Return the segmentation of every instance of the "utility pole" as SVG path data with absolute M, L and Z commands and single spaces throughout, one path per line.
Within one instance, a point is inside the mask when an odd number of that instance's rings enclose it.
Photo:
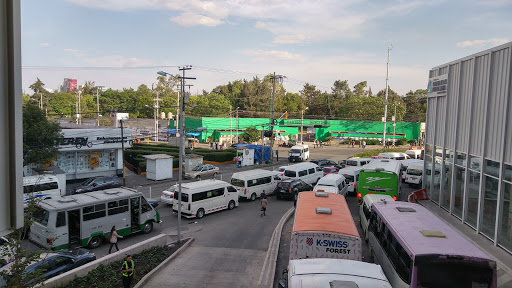
M 191 66 L 187 66 L 185 67 L 180 67 L 179 70 L 183 72 L 183 77 L 180 77 L 181 81 L 181 89 L 180 106 L 179 104 L 181 122 L 180 123 L 179 135 L 180 139 L 179 156 L 179 168 L 178 191 L 178 218 L 177 241 L 179 243 L 181 243 L 181 215 L 182 193 L 183 167 L 183 160 L 185 152 L 185 142 L 184 144 L 185 136 L 185 115 L 184 110 L 185 102 L 185 79 L 195 80 L 196 78 L 189 77 L 185 77 L 185 70 L 192 70 Z
M 387 70 L 386 68 L 386 79 L 385 98 L 385 108 L 383 122 L 383 141 L 382 143 L 385 148 L 386 142 L 386 127 L 387 115 L 387 111 L 388 91 L 388 83 L 389 67 L 390 49 L 391 51 L 392 47 L 393 46 L 388 47 Z
M 232 131 L 232 107 L 230 104 L 230 110 L 229 114 L 230 118 L 230 143 L 233 144 Z
M 262 125 L 261 142 L 262 142 L 261 149 L 261 155 L 260 164 L 263 164 L 264 162 L 264 125 Z
M 239 130 L 238 132 L 239 126 L 239 122 L 238 118 L 239 120 L 238 113 L 239 111 L 237 107 L 236 114 L 236 143 L 239 143 Z
M 159 126 L 158 122 L 159 112 L 159 100 L 160 102 L 159 95 L 159 91 L 157 91 L 156 94 L 157 95 L 155 99 L 156 103 L 155 106 L 156 110 L 155 119 L 155 142 L 158 142 L 159 136 Z
M 123 119 L 120 119 L 121 133 L 122 152 L 122 165 L 123 181 L 123 185 L 127 186 L 126 185 L 125 172 L 125 167 L 124 150 L 124 141 L 125 143 L 124 136 Z
M 395 137 L 396 121 L 396 107 L 397 103 L 394 103 L 394 115 L 392 121 L 393 119 L 393 146 L 395 146 Z
M 270 129 L 271 135 L 270 139 L 271 155 L 271 160 L 273 163 L 273 151 L 274 137 L 273 133 L 274 125 L 274 107 L 275 89 L 276 81 L 282 82 L 283 78 L 287 77 L 286 76 L 280 75 L 276 75 L 274 71 L 273 76 L 270 77 L 273 83 L 272 97 L 271 100 L 271 110 Z
M 100 122 L 99 119 L 100 115 L 99 108 L 99 89 L 105 87 L 103 86 L 96 86 L 97 106 L 97 126 L 100 126 Z
M 302 109 L 301 112 L 301 136 L 300 141 L 301 143 L 299 144 L 302 144 L 303 140 L 303 123 L 304 109 Z

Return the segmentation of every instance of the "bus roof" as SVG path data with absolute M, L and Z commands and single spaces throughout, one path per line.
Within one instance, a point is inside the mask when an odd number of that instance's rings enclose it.
M 374 159 L 369 162 L 369 163 L 365 165 L 363 170 L 362 171 L 370 170 L 374 170 L 379 168 L 388 171 L 396 173 L 398 175 L 400 175 L 400 168 L 401 164 L 399 161 L 391 159 Z
M 40 201 L 39 204 L 42 207 L 49 210 L 58 210 L 67 209 L 75 207 L 79 207 L 88 205 L 92 205 L 96 203 L 101 203 L 105 201 L 112 200 L 112 201 L 124 198 L 128 198 L 134 196 L 139 196 L 143 194 L 134 189 L 123 187 L 118 188 L 114 188 L 98 191 L 91 192 L 80 194 L 65 196 L 61 198 L 54 198 Z
M 243 171 L 241 172 L 237 172 L 233 173 L 232 178 L 235 177 L 241 177 L 259 175 L 266 175 L 270 176 L 276 174 L 272 171 L 261 169 L 254 169 L 252 170 Z M 283 166 L 281 167 L 285 167 L 287 166 Z M 279 168 L 281 168 L 280 166 Z
M 418 255 L 432 254 L 465 256 L 493 260 L 486 254 L 452 228 L 446 223 L 420 204 L 396 201 L 390 202 L 375 202 L 371 209 L 376 212 L 387 226 L 395 235 L 399 236 L 397 240 L 402 243 L 404 248 L 413 259 Z M 433 237 L 425 236 L 419 231 L 439 231 L 447 237 Z M 409 212 L 400 212 L 397 208 L 414 209 Z
M 328 197 L 317 197 L 315 192 L 300 192 L 298 198 L 297 207 L 293 229 L 294 232 L 300 232 L 319 231 L 360 237 L 356 227 L 354 223 L 344 196 L 338 194 L 328 193 Z M 315 209 L 319 207 L 331 208 L 333 214 L 317 214 Z

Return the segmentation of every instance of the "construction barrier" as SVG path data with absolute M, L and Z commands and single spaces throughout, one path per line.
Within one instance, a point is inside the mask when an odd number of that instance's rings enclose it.
M 428 200 L 429 198 L 427 194 L 427 192 L 425 188 L 418 190 L 413 192 L 409 194 L 408 198 L 408 202 L 415 203 L 417 203 L 418 200 Z

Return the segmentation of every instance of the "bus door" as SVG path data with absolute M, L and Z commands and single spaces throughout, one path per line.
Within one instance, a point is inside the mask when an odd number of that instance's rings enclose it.
M 140 212 L 140 197 L 135 197 L 137 198 L 131 198 L 130 200 L 130 204 L 131 224 L 131 228 L 132 232 L 138 231 L 140 230 L 139 226 Z
M 68 219 L 69 246 L 72 247 L 78 247 L 82 245 L 80 245 L 81 233 L 81 228 L 80 209 L 75 209 L 77 210 L 71 210 L 67 211 Z

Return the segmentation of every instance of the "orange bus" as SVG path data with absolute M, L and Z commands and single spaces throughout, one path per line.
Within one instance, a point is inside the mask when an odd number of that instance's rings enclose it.
M 327 258 L 346 259 L 360 261 L 362 260 L 362 245 L 360 237 L 344 196 L 337 194 L 321 192 L 300 192 L 297 203 L 293 228 L 291 237 L 290 250 L 290 260 L 310 258 Z

